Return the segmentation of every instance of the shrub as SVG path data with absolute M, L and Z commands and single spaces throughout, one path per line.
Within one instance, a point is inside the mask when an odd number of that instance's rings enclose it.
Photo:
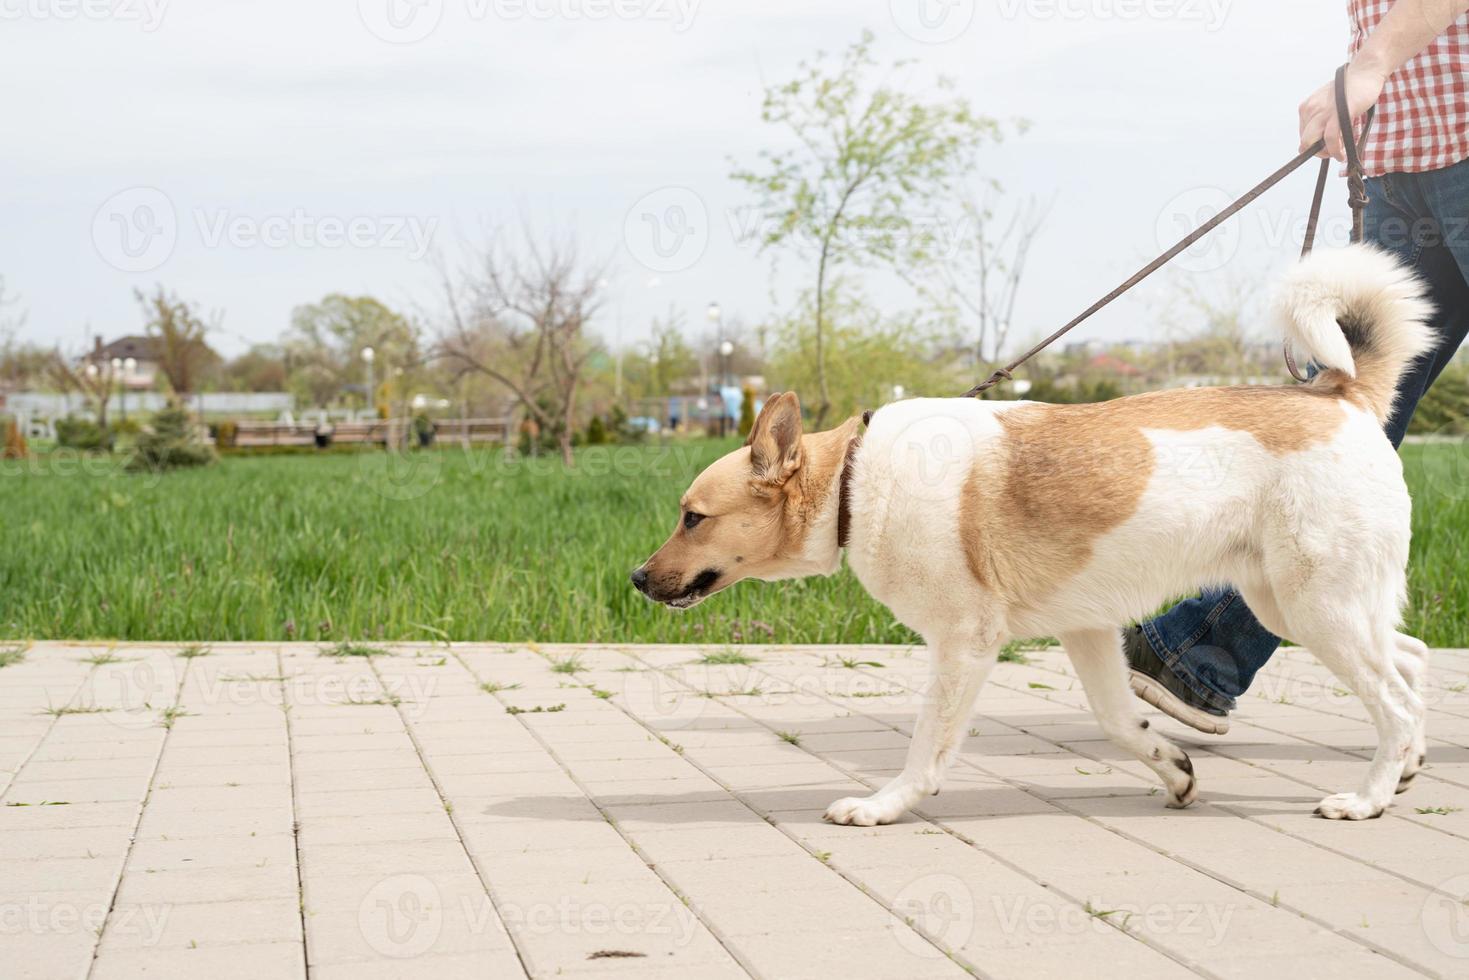
M 593 415 L 588 425 L 584 442 L 588 445 L 605 445 L 609 440 L 607 429 L 600 415 Z
M 216 448 L 220 450 L 233 449 L 237 445 L 238 429 L 237 422 L 230 420 L 220 421 L 216 427 L 214 436 Z
M 1444 371 L 1420 401 L 1407 431 L 1413 434 L 1430 434 L 1455 435 L 1469 432 L 1469 370 L 1456 365 Z
M 102 451 L 110 447 L 110 438 L 97 423 L 87 418 L 69 416 L 54 423 L 59 447 L 88 451 Z
M 437 432 L 437 425 L 431 418 L 424 414 L 418 414 L 412 420 L 412 429 L 418 445 L 425 448 L 431 446 L 435 440 Z
M 29 455 L 27 441 L 21 432 L 17 421 L 13 419 L 7 421 L 3 448 L 0 452 L 0 458 L 11 460 L 25 459 Z
M 177 406 L 170 406 L 157 413 L 154 417 L 150 431 L 146 432 L 137 439 L 134 452 L 126 467 L 134 471 L 159 471 L 184 467 L 208 465 L 217 459 L 213 448 L 198 440 L 195 429 L 187 411 Z
M 742 391 L 742 397 L 738 429 L 738 434 L 742 437 L 747 437 L 753 427 L 755 419 L 755 393 L 752 387 L 745 386 Z

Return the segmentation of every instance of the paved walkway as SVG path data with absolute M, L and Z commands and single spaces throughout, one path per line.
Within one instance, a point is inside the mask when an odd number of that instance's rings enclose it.
M 880 783 L 901 767 L 926 654 L 905 648 L 533 648 L 522 646 L 395 647 L 390 655 L 329 657 L 310 645 L 217 645 L 206 652 L 159 646 L 38 644 L 0 669 L 0 966 L 6 978 L 241 978 L 732 977 L 875 977 L 1205 976 L 1380 977 L 1469 974 L 1469 653 L 1443 650 L 1434 659 L 1429 767 L 1383 819 L 1352 825 L 1310 816 L 1320 796 L 1356 785 L 1374 738 L 1361 706 L 1298 650 L 1276 658 L 1226 738 L 1196 738 L 1163 721 L 1189 748 L 1201 780 L 1201 802 L 1185 813 L 1165 810 L 1153 777 L 1102 739 L 1062 652 L 1036 651 L 996 669 L 949 785 L 917 814 L 887 828 L 839 828 L 820 820 L 828 802 Z

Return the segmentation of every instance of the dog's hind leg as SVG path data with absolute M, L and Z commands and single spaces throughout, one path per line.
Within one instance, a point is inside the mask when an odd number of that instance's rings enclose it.
M 833 823 L 866 826 L 891 823 L 924 797 L 938 792 L 944 775 L 963 738 L 979 692 L 998 659 L 999 647 L 961 641 L 931 643 L 930 681 L 925 692 L 903 771 L 875 794 L 864 798 L 852 797 L 837 800 L 826 810 L 825 819 Z
M 1177 808 L 1187 807 L 1197 797 L 1197 783 L 1190 758 L 1181 748 L 1151 728 L 1138 709 L 1138 702 L 1131 692 L 1119 632 L 1110 628 L 1061 634 L 1060 639 L 1082 682 L 1088 701 L 1104 732 L 1116 743 L 1132 752 L 1162 779 L 1168 792 L 1167 806 Z
M 1421 700 L 1424 696 L 1428 673 L 1429 653 L 1428 647 L 1416 638 L 1401 632 L 1395 633 L 1396 651 L 1394 655 L 1394 664 L 1399 673 Z M 1400 793 L 1405 791 L 1426 762 L 1426 710 L 1419 719 L 1396 791 Z
M 1399 648 L 1395 633 L 1384 632 L 1379 638 L 1365 632 L 1305 638 L 1307 648 L 1347 686 L 1358 694 L 1378 730 L 1378 745 L 1359 791 L 1337 794 L 1322 800 L 1315 813 L 1330 819 L 1362 820 L 1380 816 L 1400 785 L 1410 753 L 1415 752 L 1416 740 L 1424 722 L 1424 702 L 1401 672 L 1397 660 Z

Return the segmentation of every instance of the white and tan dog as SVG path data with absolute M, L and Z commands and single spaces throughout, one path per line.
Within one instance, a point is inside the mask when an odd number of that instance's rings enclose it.
M 1384 253 L 1355 246 L 1306 258 L 1287 275 L 1275 306 L 1287 338 L 1322 369 L 1308 385 L 1177 389 L 1082 406 L 964 399 L 913 399 L 887 405 L 873 415 L 865 434 L 857 417 L 827 432 L 803 435 L 799 403 L 790 392 L 769 399 L 746 445 L 700 473 L 682 499 L 679 528 L 632 577 L 651 599 L 684 609 L 743 578 L 778 579 L 836 572 L 843 552 L 865 588 L 926 640 L 932 655 L 931 677 L 903 773 L 870 797 L 837 800 L 825 814 L 836 823 L 870 825 L 891 822 L 939 785 L 1001 646 L 1011 638 L 1059 635 L 1103 729 L 1162 777 L 1172 808 L 1190 805 L 1198 792 L 1189 757 L 1141 718 L 1120 648 L 1119 626 L 1210 583 L 1235 585 L 1266 628 L 1308 648 L 1362 699 L 1378 730 L 1379 744 L 1361 788 L 1323 799 L 1317 812 L 1331 819 L 1377 817 L 1423 763 L 1425 646 L 1396 630 L 1406 592 L 1411 506 L 1398 456 L 1382 432 L 1401 374 L 1429 346 L 1428 307 L 1418 282 Z

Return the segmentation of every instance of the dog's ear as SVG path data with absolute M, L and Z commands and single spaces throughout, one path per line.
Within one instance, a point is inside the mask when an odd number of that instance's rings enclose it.
M 783 485 L 800 467 L 802 426 L 799 400 L 794 392 L 772 394 L 765 403 L 750 432 L 749 441 L 754 478 L 759 482 L 775 486 Z

